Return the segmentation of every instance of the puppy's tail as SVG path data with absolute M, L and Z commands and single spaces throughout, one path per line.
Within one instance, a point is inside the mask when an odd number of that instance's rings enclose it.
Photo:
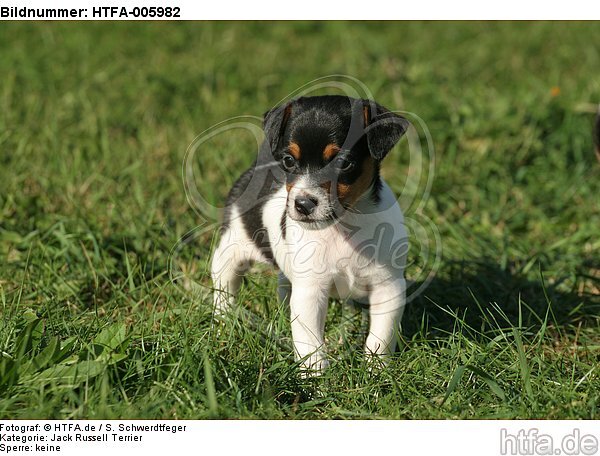
M 594 132 L 594 141 L 596 157 L 600 163 L 600 105 L 599 108 L 598 112 L 596 116 Z

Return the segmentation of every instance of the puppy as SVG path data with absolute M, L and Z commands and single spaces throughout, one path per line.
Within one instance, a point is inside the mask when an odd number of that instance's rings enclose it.
M 395 349 L 396 333 L 404 309 L 406 285 L 404 273 L 408 244 L 402 213 L 392 192 L 379 174 L 381 162 L 409 127 L 408 121 L 372 101 L 339 96 L 317 96 L 299 98 L 269 111 L 264 116 L 265 139 L 254 165 L 237 180 L 228 196 L 220 241 L 213 255 L 211 272 L 214 288 L 215 313 L 224 314 L 232 306 L 243 275 L 254 262 L 270 263 L 280 269 L 278 293 L 281 301 L 289 303 L 292 335 L 296 357 L 303 369 L 318 373 L 328 366 L 324 345 L 324 327 L 329 297 L 352 299 L 369 305 L 370 326 L 366 342 L 366 356 L 384 360 Z

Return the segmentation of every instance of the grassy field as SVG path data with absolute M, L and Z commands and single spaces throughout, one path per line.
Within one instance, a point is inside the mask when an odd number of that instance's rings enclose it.
M 592 23 L 435 23 L 212 23 L 147 24 L 9 23 L 0 29 L 0 418 L 600 418 L 600 167 L 593 154 L 591 131 L 595 103 L 600 102 L 600 26 Z M 401 344 L 388 369 L 370 375 L 363 362 L 354 321 L 341 303 L 332 303 L 327 334 L 335 362 L 323 378 L 299 380 L 289 345 L 289 321 L 276 304 L 274 273 L 253 274 L 239 299 L 255 316 L 253 324 L 235 317 L 216 330 L 206 300 L 170 280 L 170 264 L 207 286 L 206 269 L 213 230 L 204 230 L 171 256 L 180 237 L 204 222 L 187 202 L 180 171 L 187 147 L 197 135 L 215 123 L 237 115 L 259 115 L 304 83 L 329 74 L 348 74 L 366 84 L 380 104 L 417 113 L 427 124 L 436 150 L 435 179 L 422 215 L 430 218 L 442 237 L 443 257 L 432 283 L 406 310 Z M 197 184 L 213 202 L 222 201 L 229 185 L 253 158 L 252 140 L 241 135 L 215 140 L 199 165 L 203 176 Z M 400 191 L 407 177 L 406 141 L 387 158 L 385 175 L 394 190 Z M 416 263 L 407 276 L 420 283 L 415 248 Z

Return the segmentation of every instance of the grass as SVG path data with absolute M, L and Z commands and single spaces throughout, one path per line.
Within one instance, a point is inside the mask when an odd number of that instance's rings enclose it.
M 592 151 L 591 114 L 600 98 L 599 28 L 593 23 L 437 23 L 204 23 L 150 24 L 6 23 L 0 29 L 0 265 L 0 418 L 599 418 L 600 390 L 600 207 L 600 170 Z M 291 355 L 288 317 L 276 304 L 274 273 L 253 274 L 239 299 L 255 317 L 252 324 L 239 317 L 215 327 L 205 298 L 170 280 L 170 264 L 204 285 L 212 230 L 200 231 L 171 256 L 178 239 L 204 222 L 186 201 L 180 170 L 186 149 L 196 135 L 217 122 L 240 114 L 259 115 L 304 83 L 328 74 L 348 74 L 364 82 L 381 104 L 417 113 L 429 127 L 437 153 L 432 193 L 422 209 L 403 207 L 411 218 L 428 217 L 440 233 L 443 257 L 432 283 L 407 308 L 400 347 L 387 370 L 369 374 L 360 352 L 360 319 L 339 303 L 332 303 L 327 333 L 335 363 L 321 379 L 300 379 Z M 241 135 L 216 139 L 198 167 L 204 178 L 198 185 L 213 202 L 222 201 L 229 185 L 253 158 L 252 140 Z M 386 179 L 397 192 L 404 188 L 408 166 L 405 142 L 386 160 Z M 419 285 L 423 280 L 416 237 L 408 276 Z

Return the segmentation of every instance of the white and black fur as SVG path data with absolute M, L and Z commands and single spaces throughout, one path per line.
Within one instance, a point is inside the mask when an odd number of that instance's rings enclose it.
M 228 197 L 220 241 L 214 253 L 211 267 L 215 312 L 222 315 L 232 306 L 243 275 L 254 262 L 269 262 L 280 269 L 278 293 L 282 302 L 289 302 L 293 340 L 297 359 L 305 369 L 318 373 L 328 365 L 324 344 L 324 326 L 329 296 L 351 299 L 369 304 L 370 325 L 365 348 L 369 358 L 385 359 L 395 348 L 396 334 L 405 304 L 404 268 L 408 246 L 402 213 L 391 190 L 379 175 L 379 164 L 408 128 L 408 121 L 372 101 L 339 96 L 301 97 L 266 113 L 264 119 L 265 140 L 254 165 L 237 180 Z

